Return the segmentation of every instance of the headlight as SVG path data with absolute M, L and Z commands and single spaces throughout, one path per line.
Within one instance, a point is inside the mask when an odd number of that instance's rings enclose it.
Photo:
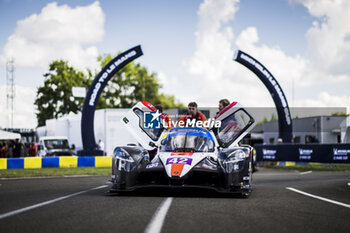
M 133 163 L 134 161 L 133 159 L 125 149 L 118 147 L 115 148 L 113 153 L 116 159 L 120 159 L 119 160 L 128 162 Z
M 228 156 L 223 162 L 226 164 L 231 163 L 236 163 L 245 159 L 250 156 L 249 155 L 249 154 L 244 152 L 243 150 L 237 150 L 235 151 L 229 155 Z

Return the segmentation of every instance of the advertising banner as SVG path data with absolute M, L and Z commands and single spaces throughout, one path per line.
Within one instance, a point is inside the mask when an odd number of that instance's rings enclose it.
M 255 145 L 257 156 L 257 161 L 285 161 L 308 162 L 333 163 L 350 163 L 350 144 L 282 144 L 280 145 Z

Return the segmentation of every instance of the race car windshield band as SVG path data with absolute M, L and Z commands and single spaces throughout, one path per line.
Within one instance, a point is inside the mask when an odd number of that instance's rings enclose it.
M 214 150 L 214 141 L 206 135 L 202 133 L 194 132 L 180 132 L 176 133 L 172 133 L 168 135 L 167 136 L 162 142 L 161 145 L 162 143 L 161 151 L 168 152 L 174 152 L 172 151 L 179 152 L 213 152 Z

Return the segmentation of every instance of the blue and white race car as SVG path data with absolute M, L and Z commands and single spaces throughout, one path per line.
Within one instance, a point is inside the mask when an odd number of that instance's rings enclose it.
M 143 100 L 133 107 L 122 120 L 124 124 L 135 137 L 140 145 L 115 147 L 112 166 L 112 183 L 111 192 L 132 191 L 141 188 L 201 188 L 212 189 L 224 193 L 238 193 L 248 197 L 252 190 L 252 176 L 253 148 L 247 145 L 237 145 L 240 141 L 254 126 L 254 119 L 239 103 L 234 102 L 221 111 L 215 120 L 222 123 L 210 128 L 194 127 L 175 127 L 167 130 L 163 124 L 157 128 L 145 128 L 144 116 L 146 112 L 156 112 L 156 108 Z M 151 151 L 156 151 L 154 158 L 149 155 Z

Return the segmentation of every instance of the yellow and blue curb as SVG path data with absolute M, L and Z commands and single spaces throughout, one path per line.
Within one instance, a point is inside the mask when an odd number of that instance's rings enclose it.
M 296 161 L 298 162 L 292 161 L 278 161 L 277 164 L 277 166 L 285 167 L 289 167 L 298 166 L 306 165 L 319 164 L 317 163 L 308 162 L 304 162 Z
M 83 156 L 79 157 L 75 156 L 60 156 L 58 157 L 38 157 L 16 158 L 0 158 L 0 170 L 11 169 L 22 169 L 45 168 L 64 168 L 87 167 L 112 167 L 112 157 L 106 156 Z

